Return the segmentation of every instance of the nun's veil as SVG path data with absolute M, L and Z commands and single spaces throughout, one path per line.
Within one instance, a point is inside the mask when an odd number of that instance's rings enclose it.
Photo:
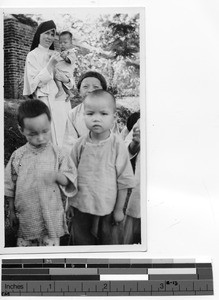
M 53 20 L 49 20 L 49 21 L 42 22 L 38 27 L 35 33 L 32 43 L 30 51 L 34 50 L 37 46 L 38 47 L 40 40 L 40 34 L 49 30 L 54 29 L 56 30 L 56 26 Z M 54 50 L 54 44 L 53 42 L 49 49 Z

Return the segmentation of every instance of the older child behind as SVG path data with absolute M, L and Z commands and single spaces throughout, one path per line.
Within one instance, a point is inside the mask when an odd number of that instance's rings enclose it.
M 11 226 L 19 225 L 18 232 L 17 246 L 55 246 L 59 245 L 59 238 L 68 232 L 65 218 L 65 214 L 62 201 L 61 189 L 67 197 L 75 195 L 77 182 L 76 181 L 77 175 L 74 163 L 55 146 L 51 144 L 50 140 L 51 130 L 51 117 L 49 109 L 46 104 L 38 100 L 27 100 L 21 104 L 18 110 L 18 122 L 21 133 L 26 137 L 27 141 L 25 145 L 14 151 L 5 169 L 5 195 L 9 200 L 10 222 Z
M 135 163 L 133 167 L 135 174 L 135 186 L 132 191 L 129 199 L 126 211 L 125 223 L 124 228 L 125 226 L 124 243 L 127 244 L 141 244 L 141 218 L 140 195 L 140 120 L 139 118 L 128 135 L 125 140 L 125 142 L 129 150 L 130 158 L 135 158 Z
M 83 136 L 88 134 L 89 131 L 85 123 L 84 118 L 84 104 L 83 102 L 86 96 L 93 91 L 99 89 L 107 90 L 107 83 L 103 75 L 95 71 L 89 71 L 81 75 L 77 84 L 77 88 L 81 99 L 81 103 L 69 111 L 66 126 L 63 142 L 63 147 L 66 151 L 70 152 L 77 139 Z M 118 126 L 116 119 L 115 118 L 112 130 L 115 133 L 119 133 Z
M 65 101 L 69 101 L 71 97 L 73 97 L 71 90 L 66 87 L 58 78 L 57 74 L 62 73 L 69 79 L 69 83 L 71 79 L 72 80 L 75 67 L 76 56 L 73 48 L 72 41 L 72 33 L 68 31 L 64 31 L 60 34 L 59 38 L 59 42 L 61 51 L 60 57 L 61 55 L 62 60 L 57 63 L 56 66 L 55 73 L 55 77 L 54 79 L 57 85 L 59 91 L 58 92 L 56 96 L 57 97 L 58 97 L 65 92 L 68 95 Z
M 123 140 L 117 135 L 111 132 L 111 130 L 115 117 L 116 108 L 114 96 L 103 90 L 95 90 L 87 95 L 84 101 L 84 116 L 86 125 L 90 132 L 83 137 L 79 138 L 72 149 L 71 156 L 78 169 L 78 192 L 68 203 L 72 202 L 67 214 L 71 219 L 71 243 L 76 245 L 107 244 L 123 244 L 123 225 L 124 213 L 123 211 L 128 189 L 134 187 L 134 177 L 127 149 Z

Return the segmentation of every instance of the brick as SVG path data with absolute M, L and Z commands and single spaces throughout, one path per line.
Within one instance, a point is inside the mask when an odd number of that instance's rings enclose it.
M 4 21 L 4 96 L 6 99 L 15 98 L 23 98 L 22 94 L 23 86 L 23 79 L 26 56 L 29 51 L 36 28 L 22 23 L 12 17 L 10 18 L 5 18 Z

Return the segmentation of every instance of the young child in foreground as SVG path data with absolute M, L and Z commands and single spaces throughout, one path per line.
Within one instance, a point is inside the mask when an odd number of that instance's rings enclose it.
M 124 211 L 123 211 L 128 189 L 134 187 L 134 176 L 127 149 L 123 140 L 117 135 L 111 132 L 116 114 L 116 106 L 114 96 L 108 92 L 103 90 L 95 90 L 87 95 L 84 101 L 84 116 L 86 125 L 89 130 L 88 134 L 78 139 L 73 148 L 70 155 L 78 169 L 78 192 L 69 202 L 71 205 L 68 210 L 67 215 L 71 220 L 71 227 L 70 231 L 71 239 L 70 244 L 82 245 L 103 244 L 101 245 L 114 244 L 123 244 L 124 235 L 123 228 Z
M 60 55 L 62 59 L 62 60 L 57 63 L 56 66 L 55 77 L 54 79 L 57 85 L 59 91 L 58 92 L 56 96 L 57 97 L 59 97 L 64 91 L 68 95 L 65 101 L 69 101 L 73 95 L 71 91 L 72 90 L 67 89 L 67 88 L 62 82 L 58 80 L 57 75 L 58 72 L 64 73 L 69 80 L 74 80 L 73 75 L 73 74 L 75 67 L 76 56 L 73 48 L 72 41 L 72 33 L 68 31 L 64 31 L 60 34 L 59 39 L 59 41 L 61 53 Z M 74 84 L 75 86 L 75 81 Z
M 51 136 L 51 117 L 49 109 L 46 104 L 38 100 L 27 100 L 20 105 L 18 109 L 18 122 L 20 131 L 27 138 L 27 143 L 23 146 L 13 152 L 5 170 L 5 195 L 8 199 L 9 203 L 10 223 L 12 227 L 18 227 L 17 247 L 28 246 L 58 246 L 60 241 L 60 237 L 68 232 L 62 198 L 62 192 L 68 197 L 73 196 L 76 192 L 77 180 L 77 175 L 75 166 L 73 162 L 55 146 L 50 142 Z

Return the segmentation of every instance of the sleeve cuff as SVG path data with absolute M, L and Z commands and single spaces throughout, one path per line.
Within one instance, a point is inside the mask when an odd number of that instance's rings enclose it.
M 44 68 L 37 76 L 39 81 L 40 82 L 44 84 L 45 84 L 51 80 L 53 79 L 53 77 L 49 72 L 47 69 L 48 68 Z
M 61 186 L 60 184 L 60 187 L 64 194 L 68 197 L 73 197 L 77 192 L 77 177 L 72 176 L 72 174 L 70 174 L 67 172 L 62 173 L 69 179 L 69 184 L 66 186 Z

